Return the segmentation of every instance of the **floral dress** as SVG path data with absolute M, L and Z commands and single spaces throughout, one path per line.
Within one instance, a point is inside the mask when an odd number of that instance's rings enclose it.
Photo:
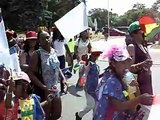
M 53 50 L 52 48 L 50 53 L 41 48 L 40 50 L 41 60 L 42 72 L 43 80 L 44 82 L 47 87 L 47 88 L 51 88 L 57 85 L 57 84 L 59 77 L 59 66 L 60 64 L 55 51 L 54 48 Z
M 115 75 L 108 75 L 108 73 L 103 75 L 105 76 L 102 79 L 102 81 L 98 87 L 97 93 L 98 103 L 97 101 L 96 111 L 94 115 L 94 119 L 92 120 L 128 120 L 128 118 L 130 118 L 129 114 L 126 114 L 126 112 L 116 112 L 112 103 L 109 98 L 109 96 L 114 98 L 118 100 L 124 101 L 127 100 L 124 94 L 123 95 L 123 90 L 124 90 L 122 85 L 120 81 Z

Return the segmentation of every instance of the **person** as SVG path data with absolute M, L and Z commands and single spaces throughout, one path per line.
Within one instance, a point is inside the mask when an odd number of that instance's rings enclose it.
M 71 73 L 73 68 L 74 62 L 74 51 L 75 43 L 74 38 L 71 38 L 71 40 L 70 38 L 68 42 L 65 46 L 66 50 L 66 61 L 68 64 L 68 65 L 70 68 L 69 69 Z
M 103 27 L 102 33 L 104 36 L 106 41 L 108 38 L 108 27 Z
M 16 44 L 16 39 L 17 35 L 15 31 L 11 30 L 7 29 L 9 30 L 6 30 L 6 35 L 8 42 L 9 48 L 10 48 L 16 45 L 17 43 Z
M 40 42 L 40 46 L 41 46 L 38 50 L 34 52 L 32 56 L 29 64 L 29 68 L 28 73 L 34 86 L 35 92 L 35 93 L 41 97 L 42 101 L 46 100 L 47 95 L 50 93 L 55 94 L 53 95 L 57 96 L 49 105 L 44 108 L 46 115 L 46 120 L 56 120 L 61 117 L 61 99 L 59 95 L 59 92 L 57 88 L 57 84 L 60 76 L 61 80 L 62 79 L 64 84 L 66 84 L 66 81 L 64 76 L 59 66 L 60 64 L 55 51 L 52 47 L 51 49 L 51 43 L 52 41 L 49 34 L 48 33 L 44 31 L 40 31 L 38 35 L 38 38 Z
M 7 89 L 5 100 L 0 104 L 0 119 L 3 120 L 17 120 L 21 119 L 40 120 L 44 120 L 45 118 L 44 109 L 41 107 L 49 103 L 51 98 L 48 97 L 48 99 L 42 103 L 40 103 L 40 97 L 32 93 L 31 85 L 30 84 L 31 82 L 27 74 L 23 72 L 22 72 L 10 79 L 10 83 Z M 13 95 L 14 93 L 14 97 Z
M 102 52 L 100 51 L 95 51 L 97 50 L 93 51 L 92 51 L 90 56 L 89 57 L 88 59 L 88 55 L 82 55 L 82 60 L 86 61 L 85 71 L 86 81 L 85 88 L 84 86 L 85 93 L 87 104 L 81 111 L 77 112 L 76 111 L 75 117 L 76 115 L 76 120 L 82 120 L 83 116 L 89 112 L 89 111 L 93 110 L 93 111 L 95 110 L 96 100 L 96 95 L 95 91 L 98 85 L 99 73 L 100 70 L 98 64 L 97 66 L 96 61 Z
M 9 79 L 10 74 L 8 70 L 6 68 L 4 64 L 0 63 L 0 102 L 4 100 L 5 92 L 6 92 L 9 81 L 8 79 Z
M 83 54 L 87 54 L 91 52 L 91 47 L 92 49 L 91 44 L 89 40 L 89 34 L 88 30 L 84 30 L 86 31 L 81 32 L 79 37 L 75 42 L 75 53 L 78 63 L 80 61 Z
M 56 29 L 53 33 L 53 39 L 52 37 L 53 47 L 56 51 L 58 58 L 58 59 L 60 62 L 60 67 L 61 69 L 65 68 L 65 39 L 64 38 L 58 29 Z
M 148 51 L 147 49 L 146 42 L 144 38 L 144 32 L 141 30 L 140 25 L 138 21 L 136 21 L 129 25 L 129 31 L 133 41 L 133 44 L 129 44 L 128 47 L 129 54 L 131 55 L 132 59 L 132 63 L 130 71 L 137 74 L 137 80 L 139 85 L 140 91 L 142 94 L 145 93 L 153 94 L 152 83 L 151 69 L 150 69 L 152 65 L 152 61 Z
M 74 68 L 74 73 L 76 73 L 76 72 L 79 68 L 79 77 L 77 82 L 76 87 L 81 88 L 78 84 L 80 78 L 84 71 L 83 72 L 84 68 L 83 70 L 83 65 L 80 65 L 80 62 L 83 54 L 87 54 L 91 52 L 91 48 L 92 48 L 89 38 L 89 34 L 88 30 L 84 30 L 86 31 L 81 32 L 79 37 L 75 42 L 75 54 L 77 61 L 76 65 L 75 63 L 73 70 Z
M 60 32 L 56 27 L 53 33 L 52 41 L 53 47 L 55 50 L 57 54 L 59 62 L 60 62 L 60 69 L 64 69 L 65 67 L 65 43 L 66 45 L 65 40 L 64 38 Z M 64 85 L 62 80 L 60 80 L 61 93 L 66 93 L 68 92 L 64 90 L 65 85 Z
M 108 50 L 105 54 L 104 52 L 104 57 L 108 57 L 109 59 L 109 68 L 110 73 L 108 74 L 104 74 L 104 75 L 101 81 L 103 81 L 103 84 L 100 85 L 96 91 L 97 95 L 97 105 L 93 120 L 129 120 L 132 118 L 132 114 L 134 117 L 134 111 L 132 111 L 133 107 L 134 109 L 138 104 L 151 105 L 153 101 L 153 96 L 148 94 L 143 94 L 131 100 L 128 100 L 128 96 L 126 91 L 127 89 L 126 85 L 123 81 L 123 78 L 125 74 L 126 69 L 128 69 L 131 58 L 129 56 L 126 49 L 120 47 L 110 46 L 109 51 Z
M 19 59 L 20 57 L 20 62 L 21 68 L 22 70 L 27 72 L 30 59 L 34 51 L 38 49 L 39 47 L 39 45 L 37 41 L 37 33 L 34 31 L 29 31 L 27 32 L 26 33 L 26 41 L 24 43 L 24 49 L 23 47 L 24 51 L 24 52 L 20 54 Z

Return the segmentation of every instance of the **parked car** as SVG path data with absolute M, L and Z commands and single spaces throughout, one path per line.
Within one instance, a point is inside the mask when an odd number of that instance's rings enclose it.
M 126 36 L 126 32 L 121 31 L 115 28 L 110 28 L 110 36 Z M 103 29 L 102 35 L 103 33 L 103 35 L 108 34 L 108 29 L 109 28 L 105 27 Z
M 115 28 L 117 29 L 124 32 L 128 33 L 128 26 L 120 26 Z

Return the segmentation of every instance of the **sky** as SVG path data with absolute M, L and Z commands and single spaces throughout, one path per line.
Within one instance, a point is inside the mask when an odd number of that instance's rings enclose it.
M 130 9 L 132 9 L 132 6 L 136 3 L 140 3 L 145 4 L 147 8 L 149 8 L 158 0 L 109 0 L 109 10 L 113 9 L 112 10 L 113 13 L 117 13 L 118 15 L 122 15 Z M 103 8 L 107 9 L 108 7 L 108 0 L 86 0 L 87 2 L 87 7 L 88 11 L 94 8 Z

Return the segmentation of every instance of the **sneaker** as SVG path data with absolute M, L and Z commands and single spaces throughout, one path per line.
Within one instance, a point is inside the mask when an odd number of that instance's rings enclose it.
M 81 116 L 80 118 L 77 111 L 75 114 L 76 118 L 76 120 L 82 120 Z

